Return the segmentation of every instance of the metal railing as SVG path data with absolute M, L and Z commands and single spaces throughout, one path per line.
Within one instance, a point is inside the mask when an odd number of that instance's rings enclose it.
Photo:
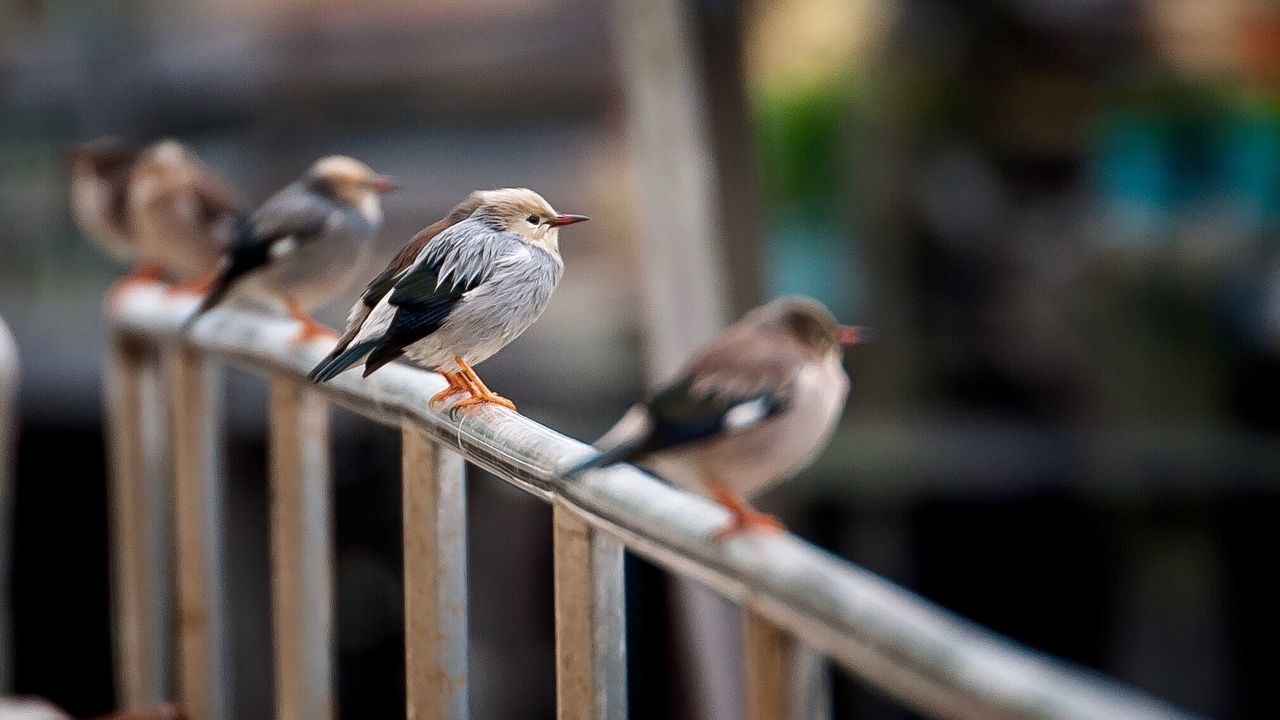
M 11 619 L 9 585 L 9 565 L 11 560 L 14 447 L 18 429 L 16 406 L 17 402 L 19 364 L 16 346 L 4 320 L 0 317 L 0 696 L 10 691 L 12 666 Z
M 350 372 L 321 387 L 308 386 L 303 375 L 321 358 L 323 347 L 291 347 L 292 322 L 226 310 L 211 313 L 184 342 L 177 331 L 192 307 L 147 287 L 120 296 L 110 319 L 114 344 L 108 372 L 112 447 L 118 681 L 124 702 L 135 706 L 161 700 L 169 659 L 164 656 L 165 586 L 164 488 L 157 463 L 147 461 L 172 446 L 176 577 L 177 693 L 197 720 L 226 719 L 226 649 L 218 585 L 221 580 L 217 468 L 218 386 L 209 359 L 218 358 L 268 375 L 270 386 L 270 532 L 277 717 L 281 720 L 314 720 L 332 715 L 332 569 L 327 402 L 337 403 L 367 418 L 396 427 L 403 435 L 403 517 L 407 717 L 419 719 L 467 717 L 467 643 L 465 463 L 472 463 L 552 505 L 553 522 L 557 706 L 560 719 L 626 718 L 623 552 L 629 550 L 672 572 L 698 580 L 743 607 L 748 715 L 755 720 L 777 720 L 814 703 L 797 668 L 814 668 L 813 651 L 924 714 L 965 718 L 1175 718 L 1189 715 L 1156 699 L 993 634 L 791 535 L 743 536 L 721 543 L 712 537 L 728 518 L 721 508 L 624 465 L 591 472 L 566 483 L 555 470 L 590 451 L 586 446 L 516 414 L 494 407 L 476 407 L 455 416 L 428 408 L 428 399 L 445 386 L 440 376 L 405 366 L 390 366 L 365 380 Z M 170 440 L 154 430 L 169 410 L 159 406 L 166 383 L 172 396 Z

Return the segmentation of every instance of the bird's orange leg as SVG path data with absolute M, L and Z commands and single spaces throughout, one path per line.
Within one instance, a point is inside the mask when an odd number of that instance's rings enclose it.
M 176 294 L 184 294 L 205 295 L 212 286 L 218 274 L 217 269 L 215 268 L 186 281 L 174 285 L 170 288 L 170 292 Z
M 717 540 L 725 540 L 742 532 L 754 531 L 772 533 L 777 533 L 785 530 L 783 523 L 777 518 L 754 509 L 724 483 L 715 479 L 706 483 L 713 499 L 731 513 L 730 523 L 716 533 Z
M 322 337 L 336 337 L 338 333 L 314 320 L 304 309 L 291 299 L 285 300 L 287 310 L 290 317 L 297 321 L 301 326 L 299 332 L 293 339 L 294 344 L 301 344 Z
M 454 407 L 459 409 L 482 403 L 492 403 L 500 405 L 512 410 L 516 409 L 514 403 L 508 399 L 492 392 L 476 374 L 474 370 L 459 356 L 455 356 L 455 362 L 461 368 L 464 379 L 467 383 L 471 397 L 459 401 Z
M 448 387 L 433 396 L 429 401 L 429 406 L 434 407 L 437 403 L 442 402 L 458 391 L 464 391 L 471 392 L 470 387 L 460 373 L 454 373 L 441 371 L 440 374 L 445 378 L 448 383 Z
M 113 284 L 108 292 L 108 298 L 113 299 L 122 292 L 136 285 L 150 284 L 163 281 L 164 270 L 158 263 L 144 262 L 136 266 Z

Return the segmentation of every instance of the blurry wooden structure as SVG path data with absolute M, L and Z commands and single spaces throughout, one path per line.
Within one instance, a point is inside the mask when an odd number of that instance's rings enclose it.
M 145 286 L 121 295 L 110 320 L 117 350 L 111 361 L 109 422 L 115 434 L 113 474 L 118 676 L 124 705 L 147 705 L 166 695 L 166 676 L 178 677 L 177 696 L 197 720 L 227 717 L 222 681 L 227 649 L 222 633 L 218 517 L 216 362 L 232 362 L 269 378 L 272 602 L 275 615 L 276 715 L 281 720 L 314 720 L 332 716 L 333 669 L 332 570 L 326 404 L 332 402 L 403 433 L 407 715 L 414 719 L 467 717 L 468 642 L 466 582 L 465 465 L 472 463 L 553 506 L 557 688 L 559 718 L 620 720 L 627 716 L 622 556 L 633 551 L 670 572 L 704 584 L 744 608 L 749 718 L 795 717 L 802 702 L 811 716 L 821 713 L 802 671 L 815 666 L 801 648 L 817 651 L 876 688 L 928 715 L 971 718 L 1180 718 L 1186 714 L 1148 696 L 1003 639 L 790 535 L 746 536 L 720 543 L 712 536 L 728 518 L 721 508 L 624 465 L 603 469 L 566 483 L 557 470 L 590 452 L 587 447 L 514 413 L 488 406 L 455 415 L 428 410 L 428 399 L 444 386 L 438 375 L 395 364 L 365 380 L 350 372 L 321 387 L 308 386 L 304 376 L 324 352 L 321 346 L 293 347 L 291 322 L 228 310 L 214 312 L 183 339 L 178 330 L 192 307 Z M 171 512 L 149 464 L 146 417 L 169 413 L 176 477 Z M 163 571 L 158 561 L 176 540 L 177 622 L 166 623 Z M 140 520 L 144 508 L 173 516 L 177 532 L 164 538 Z M 166 394 L 148 391 L 147 377 L 168 377 L 172 407 L 156 407 Z M 161 652 L 177 632 L 175 662 Z

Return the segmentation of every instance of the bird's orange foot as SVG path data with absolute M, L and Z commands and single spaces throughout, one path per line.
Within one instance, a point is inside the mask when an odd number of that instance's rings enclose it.
M 777 533 L 785 531 L 785 525 L 775 517 L 754 509 L 726 484 L 719 481 L 712 481 L 707 483 L 708 490 L 715 501 L 729 511 L 731 518 L 728 525 L 716 532 L 716 539 L 722 541 L 745 532 Z
M 453 406 L 455 410 L 481 404 L 490 403 L 499 405 L 515 411 L 517 406 L 509 399 L 486 390 L 482 393 L 473 395 L 460 401 Z
M 454 406 L 454 410 L 462 409 L 474 405 L 485 403 L 497 404 L 514 411 L 516 407 L 512 401 L 493 392 L 489 389 L 470 366 L 459 356 L 455 356 L 455 362 L 460 369 L 459 380 L 472 396 L 462 400 Z
M 314 321 L 302 322 L 299 331 L 292 339 L 293 344 L 304 344 L 320 338 L 326 338 L 335 339 L 339 336 L 334 330 Z
M 437 404 L 441 403 L 458 392 L 468 390 L 467 386 L 462 378 L 459 374 L 446 372 L 441 372 L 442 376 L 447 380 L 448 386 L 443 390 L 437 393 L 431 397 L 428 403 L 433 410 Z
M 337 338 L 338 334 L 333 330 L 316 321 L 300 306 L 292 300 L 286 300 L 286 307 L 288 314 L 301 325 L 299 331 L 291 341 L 296 345 L 306 343 L 319 338 Z
M 197 295 L 202 296 L 206 294 L 212 286 L 217 276 L 216 271 L 210 271 L 194 278 L 174 285 L 168 289 L 171 294 Z
M 714 534 L 717 540 L 724 541 L 743 533 L 749 533 L 754 532 L 766 534 L 775 534 L 785 532 L 786 527 L 779 519 L 771 515 L 753 510 L 747 513 L 736 513 L 731 508 L 732 517 L 729 523 Z
M 163 270 L 159 265 L 149 264 L 142 264 L 133 269 L 114 283 L 108 291 L 107 298 L 109 303 L 114 304 L 120 295 L 135 286 L 152 284 L 163 281 Z

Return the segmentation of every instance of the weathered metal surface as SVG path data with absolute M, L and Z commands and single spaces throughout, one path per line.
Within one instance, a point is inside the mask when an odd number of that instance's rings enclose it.
M 562 499 L 553 500 L 553 517 L 557 704 L 559 720 L 626 720 L 627 714 L 625 611 L 622 544 L 593 527 Z
M 224 504 L 217 460 L 221 422 L 221 375 L 190 348 L 176 347 L 170 360 L 173 405 L 174 491 L 177 580 L 178 698 L 192 720 L 229 720 L 229 656 L 226 632 L 222 522 Z
M 371 418 L 398 425 L 405 417 L 470 460 L 538 496 L 558 498 L 593 527 L 622 540 L 628 548 L 673 571 L 698 579 L 765 618 L 872 684 L 929 715 L 970 718 L 1190 718 L 1187 713 L 1109 679 L 1029 649 L 964 620 L 899 587 L 790 535 L 743 536 L 721 543 L 713 535 L 729 519 L 723 509 L 625 465 L 589 472 L 566 483 L 556 471 L 590 452 L 586 446 L 507 410 L 491 406 L 472 408 L 456 415 L 429 410 L 428 399 L 445 385 L 437 375 L 394 364 L 363 380 L 357 373 L 346 373 L 318 390 L 330 398 Z M 327 351 L 323 342 L 296 348 L 289 341 L 296 328 L 290 322 L 228 310 L 214 311 L 196 327 L 190 341 L 196 347 L 284 377 L 300 379 Z M 121 295 L 114 320 L 117 332 L 160 339 L 173 337 L 191 305 L 165 300 L 153 289 L 143 288 Z
M 448 450 L 414 423 L 405 422 L 402 433 L 402 472 L 405 620 L 406 710 L 408 720 L 465 720 L 468 716 L 468 638 L 465 462 L 459 454 Z
M 171 564 L 168 513 L 168 474 L 163 468 L 165 455 L 160 437 L 165 427 L 156 353 L 136 338 L 116 337 L 107 360 L 106 392 L 111 470 L 109 489 L 111 513 L 114 634 L 113 645 L 117 704 L 127 708 L 153 706 L 169 696 L 169 629 Z
M 271 560 L 277 720 L 327 720 L 333 717 L 333 583 L 334 561 L 332 546 L 328 408 L 321 397 L 296 379 L 277 374 L 270 382 L 270 510 Z

